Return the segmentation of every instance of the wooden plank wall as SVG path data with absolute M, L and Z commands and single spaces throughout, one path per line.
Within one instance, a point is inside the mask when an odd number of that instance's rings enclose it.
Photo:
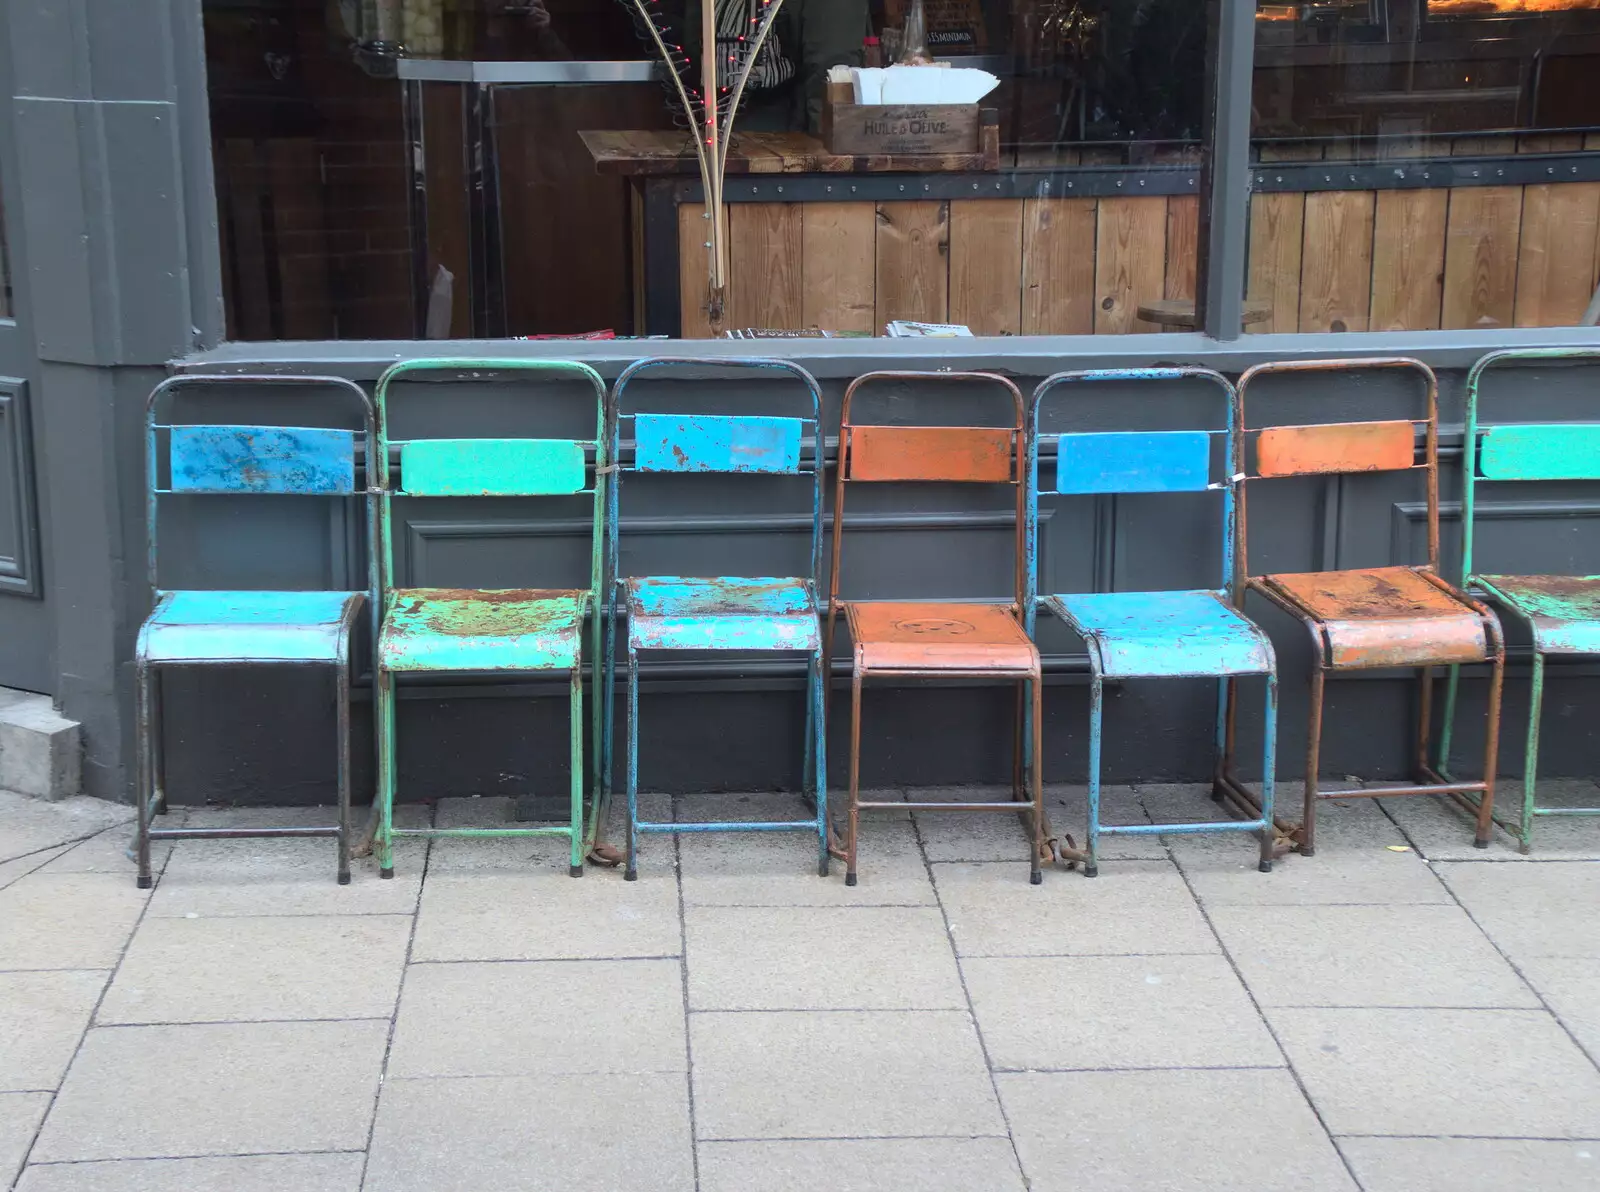
M 1136 316 L 1141 302 L 1194 296 L 1199 198 L 1187 196 L 730 205 L 731 282 L 722 327 L 816 328 L 879 333 L 890 319 L 964 323 L 984 335 L 1126 333 L 1161 330 Z M 1600 182 L 1458 189 L 1263 193 L 1252 197 L 1248 291 L 1272 313 L 1251 331 L 1384 330 L 1575 324 L 1600 280 Z M 705 223 L 700 206 L 680 206 L 680 297 L 686 338 L 716 334 L 705 315 Z M 1455 154 L 1600 150 L 1600 133 L 1587 136 L 1460 139 Z M 1322 150 L 1293 145 L 1262 149 L 1262 162 L 1310 159 Z

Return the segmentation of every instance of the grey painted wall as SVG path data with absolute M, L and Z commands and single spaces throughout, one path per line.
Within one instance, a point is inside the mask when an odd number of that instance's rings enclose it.
M 333 794 L 331 688 L 320 676 L 244 672 L 174 675 L 168 687 L 170 781 L 174 800 L 325 801 Z M 799 670 L 779 660 L 673 659 L 644 670 L 641 784 L 668 790 L 757 789 L 797 785 L 802 702 Z M 558 796 L 563 783 L 565 716 L 560 685 L 414 684 L 405 688 L 400 729 L 402 798 L 479 793 Z M 858 486 L 852 490 L 843 590 L 855 597 L 1004 597 L 1011 573 L 1007 492 L 956 486 Z M 809 499 L 805 484 L 782 478 L 629 477 L 622 492 L 625 572 L 784 574 L 804 565 Z M 360 519 L 335 506 L 294 499 L 179 498 L 164 509 L 165 584 L 359 585 Z M 1216 582 L 1216 497 L 1045 498 L 1039 552 L 1045 590 L 1206 586 Z M 402 583 L 498 586 L 581 583 L 587 567 L 586 509 L 579 502 L 477 499 L 397 503 Z M 1263 482 L 1252 487 L 1252 569 L 1297 570 L 1423 560 L 1426 542 L 1421 474 Z M 867 689 L 863 783 L 874 786 L 1006 781 L 1012 693 L 1004 688 L 885 682 Z M 1105 770 L 1108 780 L 1192 781 L 1209 776 L 1215 692 L 1210 682 L 1134 682 L 1110 689 Z M 1600 572 L 1600 502 L 1580 484 L 1482 488 L 1481 564 L 1510 570 Z M 396 394 L 393 434 L 582 433 L 588 412 L 579 391 L 507 381 L 490 385 L 418 384 Z M 1414 689 L 1405 675 L 1373 671 L 1333 682 L 1323 751 L 1325 774 L 1404 778 Z M 1269 382 L 1252 391 L 1251 424 L 1392 417 L 1420 412 L 1421 389 L 1401 375 L 1328 375 Z M 1215 390 L 1192 383 L 1086 387 L 1056 401 L 1045 430 L 1217 426 L 1222 413 Z M 1087 669 L 1080 643 L 1062 627 L 1044 620 L 1047 779 L 1081 782 L 1086 755 Z M 1434 358 L 1441 370 L 1445 574 L 1455 571 L 1463 364 L 1484 348 L 1435 335 L 1323 337 L 1349 348 L 1382 346 Z M 1542 769 L 1552 775 L 1596 772 L 1593 667 L 1552 668 Z M 1502 373 L 1486 396 L 1485 417 L 1592 417 L 1595 370 L 1544 366 Z M 266 364 L 373 379 L 397 346 L 325 345 L 232 346 L 183 362 L 187 371 L 241 371 Z M 995 392 L 897 384 L 861 393 L 856 420 L 957 423 L 1005 419 Z M 708 373 L 631 390 L 638 408 L 783 411 L 797 394 L 784 383 Z M 1084 341 L 1084 357 L 1030 352 L 1024 340 L 1007 356 L 989 356 L 992 344 L 921 360 L 926 367 L 1006 364 L 1026 392 L 1052 368 L 1156 362 L 1130 341 Z M 1298 777 L 1303 753 L 1307 651 L 1298 625 L 1251 603 L 1278 648 L 1283 684 L 1280 776 Z M 1322 346 L 1299 337 L 1251 337 L 1226 352 L 1210 341 L 1159 359 L 1209 362 L 1232 373 L 1253 360 L 1315 353 Z M 824 427 L 836 427 L 843 384 L 871 364 L 905 365 L 866 348 L 798 351 L 825 383 Z M 251 412 L 229 402 L 229 416 L 318 422 L 315 398 L 281 396 Z M 1470 681 L 1457 763 L 1469 766 L 1481 740 L 1481 680 Z M 843 777 L 848 698 L 836 684 L 830 766 L 836 785 Z M 1506 713 L 1516 727 L 1526 707 L 1526 666 L 1514 652 Z M 550 353 L 543 345 L 414 345 L 416 352 Z M 1244 757 L 1255 756 L 1256 692 L 1246 694 Z M 1503 772 L 1520 768 L 1520 728 L 1505 734 Z M 617 371 L 620 343 L 592 360 L 610 376 Z M 1500 333 L 1501 341 L 1551 342 L 1548 334 Z M 191 416 L 214 417 L 216 401 L 193 399 Z

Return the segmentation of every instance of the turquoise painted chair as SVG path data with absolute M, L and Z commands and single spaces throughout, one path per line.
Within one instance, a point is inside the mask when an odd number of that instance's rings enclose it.
M 357 485 L 355 441 L 361 436 L 369 462 L 375 456 L 377 439 L 372 404 L 360 387 L 343 378 L 293 375 L 227 376 L 184 375 L 167 378 L 151 392 L 146 409 L 147 572 L 154 605 L 135 642 L 136 712 L 137 885 L 151 888 L 151 840 L 293 837 L 336 837 L 338 883 L 349 883 L 351 633 L 364 605 L 376 616 L 378 581 L 375 556 L 369 549 L 366 568 L 369 591 L 165 590 L 159 585 L 159 515 L 163 497 L 258 496 L 281 499 L 365 499 L 369 538 L 376 533 L 376 500 L 371 484 Z M 338 752 L 338 808 L 336 824 L 221 828 L 154 828 L 151 817 L 165 811 L 167 798 L 162 749 L 161 673 L 169 669 L 220 666 L 330 666 L 335 673 Z M 174 422 L 162 418 L 173 395 L 183 390 L 210 391 L 233 398 L 297 389 L 341 390 L 361 418 L 362 429 Z
M 602 820 L 602 783 L 596 772 L 586 829 L 584 792 L 583 635 L 586 624 L 593 630 L 591 659 L 600 659 L 599 603 L 606 482 L 604 431 L 605 384 L 587 364 L 556 360 L 420 359 L 396 363 L 381 376 L 376 389 L 380 447 L 382 627 L 376 652 L 380 811 L 377 844 L 381 877 L 392 877 L 394 837 L 499 837 L 566 836 L 569 840 L 569 873 L 577 878 Z M 392 814 L 397 791 L 396 683 L 397 675 L 486 674 L 524 681 L 530 674 L 567 673 L 570 705 L 569 823 L 533 827 L 395 828 Z M 590 585 L 579 589 L 529 589 L 400 588 L 395 585 L 393 502 L 395 496 L 427 498 L 591 497 Z M 426 375 L 480 384 L 485 378 L 577 382 L 593 389 L 595 436 L 588 439 L 509 438 L 393 439 L 388 414 L 389 389 L 398 380 L 413 381 Z M 389 450 L 399 448 L 399 488 L 389 490 Z M 597 700 L 593 713 L 595 740 L 601 731 Z
M 1539 806 L 1536 788 L 1546 658 L 1600 656 L 1600 575 L 1510 575 L 1477 571 L 1475 549 L 1479 482 L 1600 481 L 1600 422 L 1484 424 L 1478 415 L 1483 376 L 1498 365 L 1600 361 L 1600 349 L 1511 349 L 1488 354 L 1475 364 L 1468 375 L 1464 447 L 1461 586 L 1486 597 L 1497 609 L 1521 622 L 1529 633 L 1532 649 L 1530 698 L 1520 816 L 1516 821 L 1495 820 L 1518 838 L 1521 853 L 1530 852 L 1535 821 L 1546 816 L 1600 816 L 1600 807 Z M 1441 774 L 1448 766 L 1461 667 L 1450 667 L 1439 756 Z
M 1029 451 L 1027 628 L 1032 636 L 1039 604 L 1081 635 L 1087 648 L 1091 676 L 1086 875 L 1097 875 L 1100 836 L 1253 832 L 1259 835 L 1259 869 L 1270 872 L 1275 849 L 1273 809 L 1277 697 L 1276 657 L 1265 633 L 1236 609 L 1228 589 L 1233 577 L 1234 499 L 1228 471 L 1234 456 L 1235 396 L 1232 384 L 1216 372 L 1199 367 L 1062 372 L 1046 379 L 1034 390 Z M 1121 494 L 1217 493 L 1220 500 L 1218 555 L 1221 582 L 1214 588 L 1196 590 L 1038 594 L 1039 455 L 1043 446 L 1055 447 L 1054 481 L 1049 492 L 1067 495 L 1094 495 L 1114 501 Z M 1232 796 L 1248 814 L 1244 820 L 1166 824 L 1105 825 L 1100 818 L 1103 687 L 1107 680 L 1198 677 L 1219 679 L 1214 792 L 1219 799 Z M 1209 383 L 1218 389 L 1227 409 L 1225 425 L 1216 429 L 1043 434 L 1039 432 L 1041 410 L 1057 392 L 1087 383 L 1174 382 L 1187 379 Z M 1266 688 L 1260 810 L 1237 799 L 1239 784 L 1223 767 L 1234 725 L 1228 715 L 1231 685 L 1244 676 L 1263 676 Z

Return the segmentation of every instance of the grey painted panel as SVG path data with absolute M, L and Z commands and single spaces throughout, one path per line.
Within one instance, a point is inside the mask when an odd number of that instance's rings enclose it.
M 32 464 L 32 452 L 27 383 L 19 378 L 0 377 L 0 591 L 15 595 L 39 596 L 42 588 L 38 563 L 39 518 Z

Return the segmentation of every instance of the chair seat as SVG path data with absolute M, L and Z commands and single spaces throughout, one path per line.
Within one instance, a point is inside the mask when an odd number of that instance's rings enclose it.
M 588 591 L 524 589 L 494 590 L 418 588 L 395 591 L 380 634 L 378 655 L 382 669 L 400 672 L 472 672 L 572 670 L 580 664 L 583 626 L 589 597 Z
M 1047 606 L 1097 647 L 1101 674 L 1118 677 L 1215 676 L 1271 673 L 1275 659 L 1265 634 L 1212 590 L 1048 595 L 1044 598 Z
M 1472 577 L 1472 585 L 1484 588 L 1491 596 L 1522 614 L 1530 623 L 1536 649 L 1543 653 L 1574 654 L 1600 654 L 1600 576 L 1545 576 L 1484 575 Z
M 360 592 L 267 591 L 186 591 L 163 592 L 139 635 L 138 654 L 153 663 L 209 662 L 226 663 L 261 662 L 338 662 L 350 627 L 367 595 Z
M 1456 591 L 1438 585 L 1416 567 L 1390 567 L 1372 569 L 1269 575 L 1252 582 L 1267 592 L 1275 592 L 1320 621 L 1328 643 L 1328 665 L 1338 668 L 1432 665 L 1486 660 L 1490 652 L 1480 615 Z
M 632 649 L 818 651 L 821 643 L 814 585 L 807 579 L 774 577 L 733 577 L 701 578 L 658 576 L 631 578 L 626 581 L 629 645 Z
M 855 645 L 856 668 L 860 671 L 886 670 L 1021 674 L 1038 672 L 1038 651 L 1008 606 L 951 602 L 917 603 L 874 601 L 842 604 Z

